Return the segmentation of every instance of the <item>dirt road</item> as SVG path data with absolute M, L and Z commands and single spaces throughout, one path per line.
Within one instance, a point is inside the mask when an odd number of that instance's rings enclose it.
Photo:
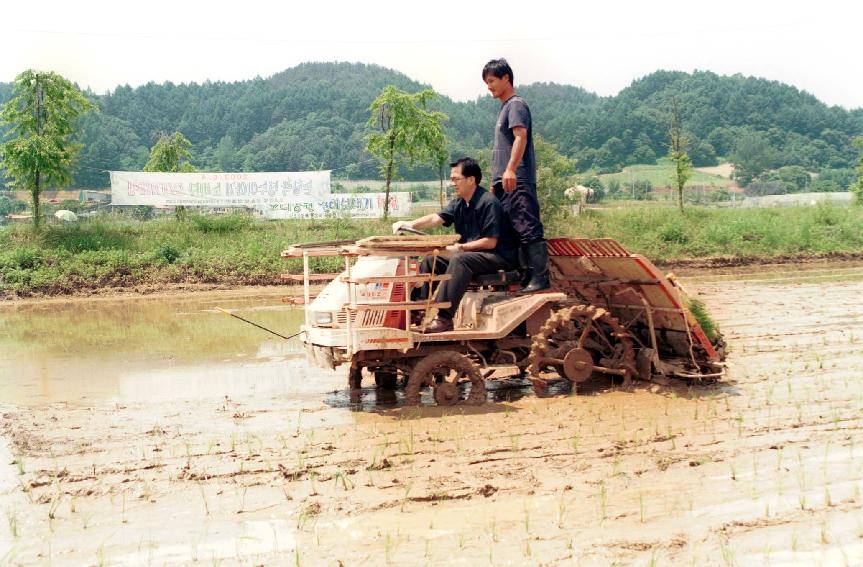
M 661 387 L 643 383 L 631 391 L 613 391 L 600 379 L 583 393 L 539 399 L 523 388 L 495 392 L 503 400 L 480 407 L 416 408 L 380 405 L 370 387 L 358 411 L 340 407 L 345 392 L 324 392 L 300 408 L 284 396 L 164 400 L 9 406 L 3 410 L 3 431 L 13 463 L 1 477 L 5 561 L 14 564 L 143 564 L 188 563 L 326 565 L 570 565 L 638 565 L 863 564 L 863 305 L 863 269 L 856 264 L 833 264 L 797 270 L 791 265 L 681 276 L 683 286 L 706 302 L 731 346 L 729 379 L 720 385 Z

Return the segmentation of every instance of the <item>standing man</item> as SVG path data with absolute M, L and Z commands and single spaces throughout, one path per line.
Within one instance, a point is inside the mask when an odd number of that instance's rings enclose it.
M 437 317 L 425 328 L 425 333 L 438 333 L 453 330 L 453 318 L 473 276 L 513 269 L 517 255 L 514 244 L 506 227 L 501 202 L 480 185 L 482 174 L 480 167 L 475 160 L 465 157 L 451 164 L 451 183 L 455 188 L 456 197 L 439 212 L 430 214 L 411 221 L 396 221 L 392 227 L 395 235 L 403 228 L 422 230 L 442 225 L 449 227 L 454 224 L 456 232 L 461 236 L 459 243 L 446 247 L 453 255 L 449 258 L 438 256 L 425 258 L 420 268 L 421 273 L 451 274 L 451 278 L 441 283 L 437 301 L 450 303 L 450 308 L 439 309 Z M 427 298 L 430 290 L 424 286 L 414 299 Z M 433 261 L 437 262 L 432 271 Z
M 512 69 L 505 59 L 490 60 L 482 69 L 482 77 L 493 97 L 501 101 L 502 106 L 499 112 L 495 129 L 492 162 L 492 185 L 494 193 L 501 201 L 505 215 L 509 218 L 520 242 L 522 263 L 529 271 L 530 279 L 519 293 L 532 293 L 550 288 L 548 272 L 548 253 L 536 190 L 536 164 L 533 143 L 531 114 L 525 101 L 514 92 Z

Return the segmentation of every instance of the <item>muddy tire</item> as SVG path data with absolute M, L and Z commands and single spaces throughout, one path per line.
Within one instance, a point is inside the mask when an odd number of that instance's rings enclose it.
M 374 375 L 376 387 L 387 390 L 396 390 L 398 387 L 398 376 L 395 372 L 379 371 L 375 371 Z
M 459 401 L 459 383 L 470 382 L 471 386 L 466 402 L 470 404 L 481 404 L 485 402 L 486 396 L 485 384 L 479 369 L 466 355 L 453 351 L 438 351 L 427 356 L 418 362 L 410 374 L 405 391 L 405 405 L 419 405 L 421 401 L 421 392 L 426 387 L 432 388 L 435 401 L 439 405 L 453 405 Z
M 574 384 L 588 378 L 592 370 L 588 366 L 592 356 L 594 367 L 603 367 L 625 371 L 625 381 L 637 375 L 635 351 L 629 334 L 618 321 L 605 309 L 592 305 L 576 305 L 555 311 L 533 338 L 528 369 L 537 394 L 541 394 L 537 387 L 541 372 L 546 368 L 552 368 L 562 377 L 566 377 Z M 566 370 L 566 357 L 575 351 L 578 355 L 578 365 L 570 359 L 571 367 L 568 377 Z
M 358 366 L 351 366 L 349 370 L 348 377 L 348 385 L 349 389 L 353 390 L 357 390 L 361 389 L 362 379 L 362 368 Z

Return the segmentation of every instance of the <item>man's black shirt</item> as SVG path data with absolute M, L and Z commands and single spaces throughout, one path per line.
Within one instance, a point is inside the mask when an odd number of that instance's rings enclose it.
M 500 255 L 508 261 L 513 262 L 517 254 L 517 241 L 514 231 L 504 217 L 500 201 L 491 193 L 479 185 L 468 203 L 458 196 L 451 201 L 437 214 L 444 220 L 444 226 L 455 225 L 455 230 L 461 237 L 459 242 L 464 243 L 487 237 L 497 238 L 497 245 L 492 251 Z

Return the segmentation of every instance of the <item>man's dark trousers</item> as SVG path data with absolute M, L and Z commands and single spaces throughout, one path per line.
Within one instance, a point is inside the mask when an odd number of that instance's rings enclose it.
M 512 227 L 517 235 L 518 241 L 523 246 L 542 240 L 544 236 L 544 228 L 540 216 L 540 207 L 537 196 L 535 185 L 522 183 L 519 179 L 515 190 L 509 193 L 505 192 L 500 183 L 494 185 L 493 191 L 500 201 L 506 218 L 510 221 Z
M 514 266 L 501 256 L 492 252 L 480 251 L 478 252 L 460 252 L 449 258 L 428 256 L 423 261 L 420 269 L 420 273 L 432 273 L 432 267 L 434 262 L 434 274 L 451 274 L 451 279 L 440 283 L 441 288 L 436 298 L 437 302 L 449 302 L 452 306 L 439 310 L 439 316 L 448 319 L 453 318 L 473 276 L 496 273 L 500 270 L 510 270 Z M 428 286 L 425 284 L 415 290 L 416 294 L 415 300 L 428 298 Z

